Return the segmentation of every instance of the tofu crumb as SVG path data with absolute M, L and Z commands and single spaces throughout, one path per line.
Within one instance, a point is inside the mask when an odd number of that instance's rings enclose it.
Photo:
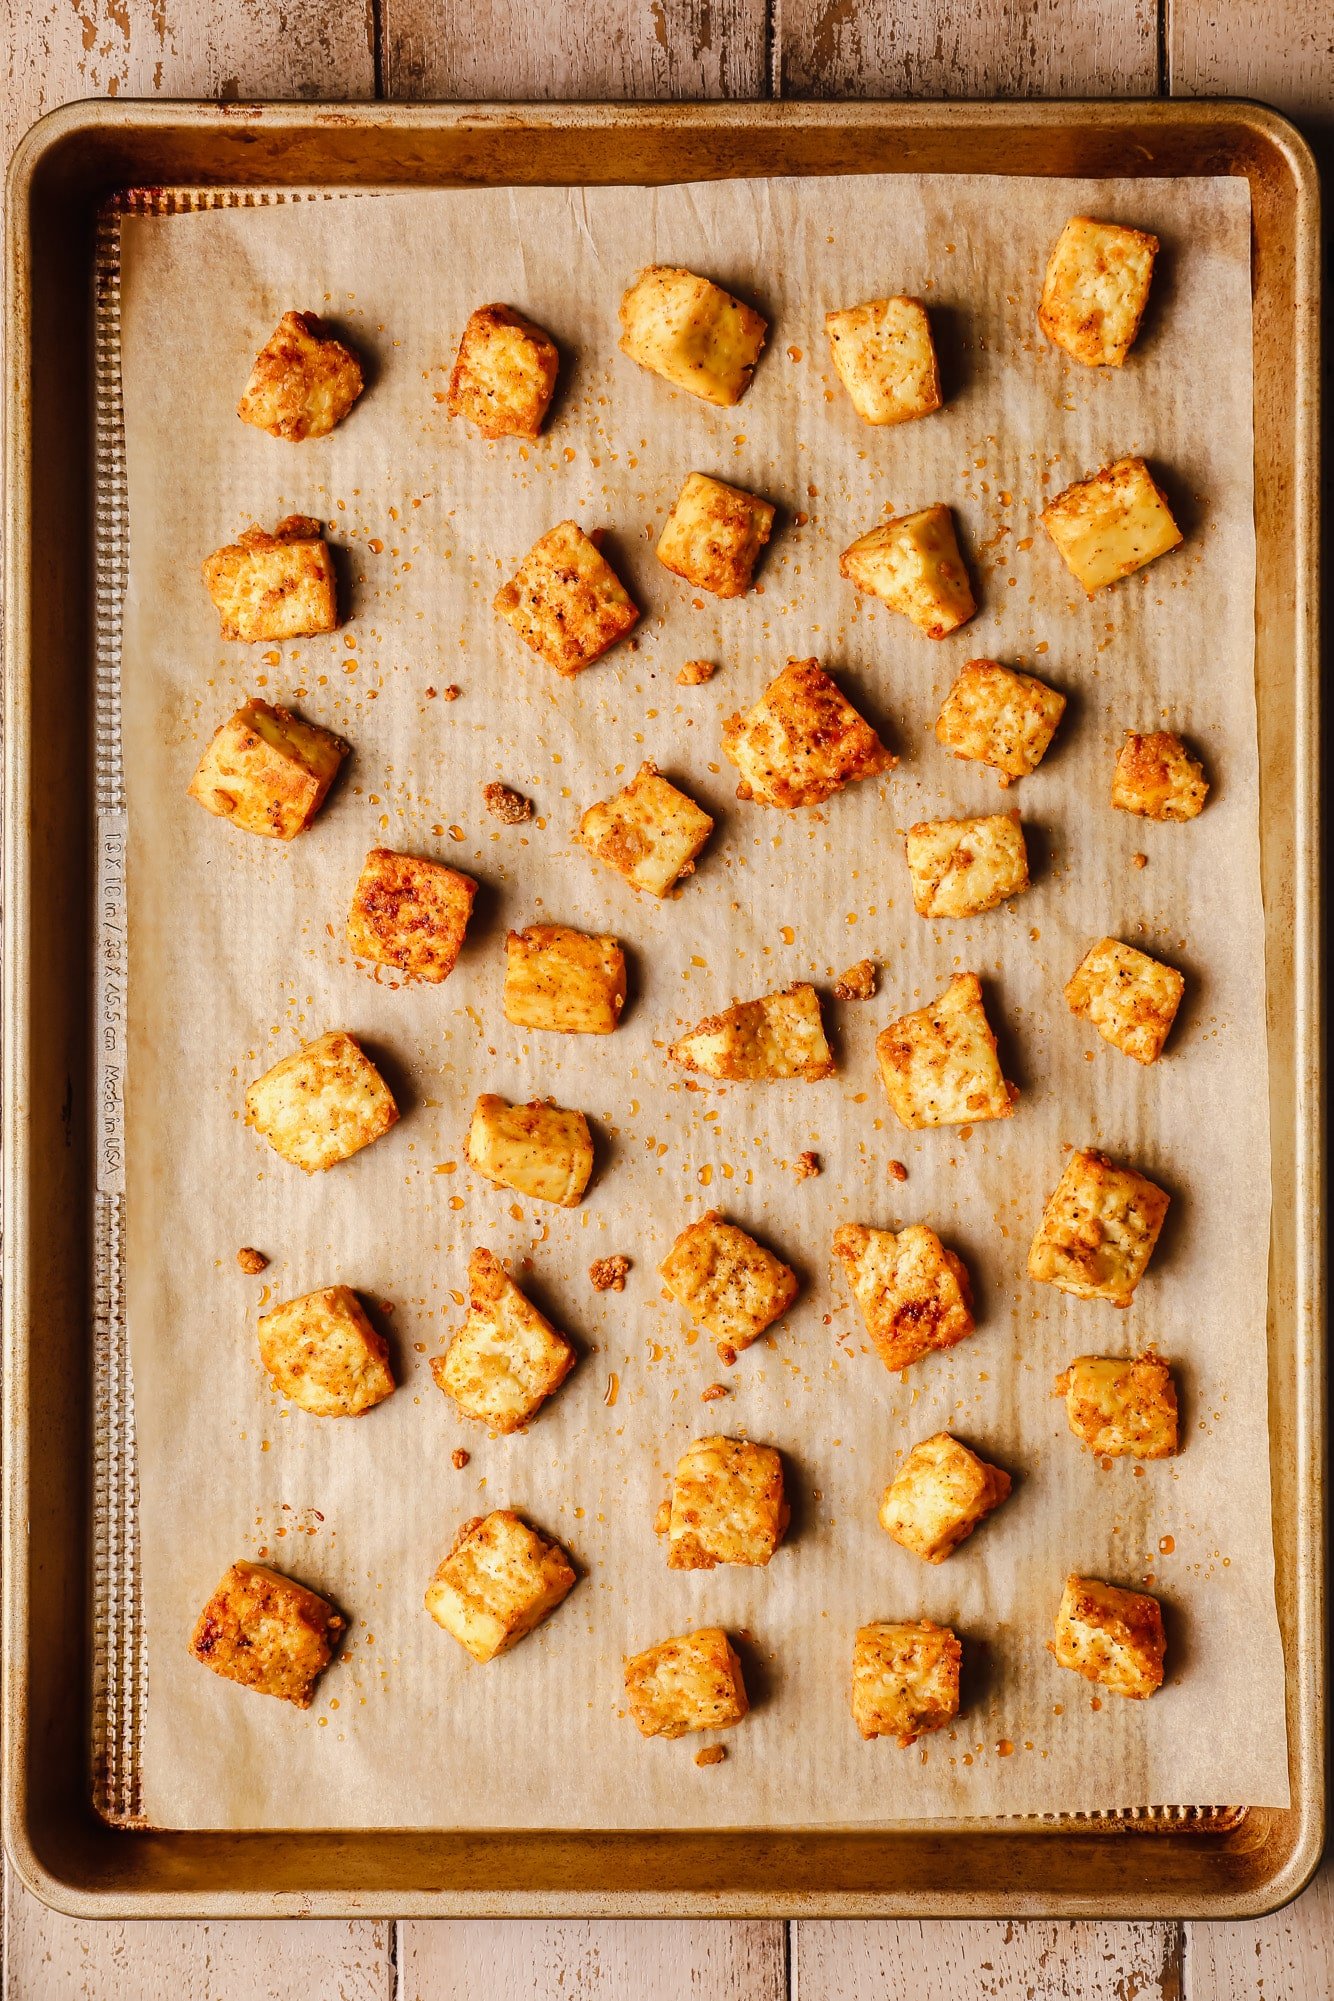
M 711 679 L 717 669 L 712 661 L 697 659 L 686 661 L 677 676 L 677 684 L 683 686 L 696 686 L 705 683 Z
M 656 1535 L 665 1535 L 669 1531 L 671 1519 L 671 1499 L 664 1499 L 660 1504 L 655 1514 L 653 1524 L 653 1530 Z
M 737 1351 L 733 1346 L 727 1343 L 720 1343 L 717 1350 L 720 1360 L 724 1366 L 733 1366 L 737 1358 Z
M 265 1254 L 252 1247 L 243 1247 L 237 1251 L 237 1262 L 241 1270 L 248 1275 L 258 1275 L 268 1267 L 270 1260 Z
M 726 1748 L 722 1743 L 702 1748 L 695 1756 L 695 1762 L 697 1766 L 704 1767 L 716 1766 L 725 1760 L 727 1753 Z
M 447 702 L 453 702 L 460 698 L 461 691 L 457 684 L 450 684 L 441 691 L 441 699 Z
M 465 1448 L 458 1447 L 451 1453 L 451 1463 L 455 1470 L 462 1470 L 468 1465 L 471 1455 Z
M 876 968 L 872 959 L 863 959 L 845 970 L 834 983 L 833 992 L 835 997 L 841 1000 L 864 1000 L 874 996 L 876 989 Z
M 1132 855 L 1132 865 L 1137 869 L 1141 870 L 1147 867 L 1148 861 L 1148 857 L 1146 853 L 1138 852 Z
M 908 1179 L 908 1171 L 905 1164 L 900 1160 L 895 1159 L 889 1163 L 889 1173 L 896 1182 L 903 1183 Z
M 510 787 L 498 782 L 493 782 L 483 786 L 483 795 L 487 810 L 507 825 L 519 824 L 531 819 L 533 815 L 532 803 Z
M 589 1276 L 595 1290 L 600 1292 L 609 1291 L 622 1292 L 625 1287 L 625 1279 L 631 1263 L 628 1257 L 618 1254 L 594 1261 L 589 1268 Z
M 729 1386 L 720 1382 L 716 1382 L 706 1387 L 701 1394 L 701 1401 L 710 1402 L 727 1396 L 731 1393 Z
M 818 1155 L 812 1151 L 802 1152 L 793 1164 L 793 1171 L 798 1181 L 818 1175 L 822 1171 Z

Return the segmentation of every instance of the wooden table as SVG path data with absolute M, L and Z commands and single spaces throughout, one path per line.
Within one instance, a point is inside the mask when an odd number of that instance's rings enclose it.
M 1333 0 L 913 0 L 509 0 L 4 0 L 6 73 L 0 103 L 5 156 L 33 118 L 66 100 L 96 95 L 241 98 L 592 99 L 855 95 L 912 97 L 1237 95 L 1262 99 L 1292 114 L 1329 155 L 1334 58 Z M 899 1996 L 1098 2001 L 1320 2000 L 1334 1992 L 1334 1870 L 1327 1869 L 1288 1912 L 1255 1925 L 769 1922 L 90 1924 L 53 1916 L 9 1875 L 3 1907 L 3 1993 L 12 2001 L 289 2001 L 444 2001 L 536 2001 L 536 1997 L 726 2001 L 895 2001 Z

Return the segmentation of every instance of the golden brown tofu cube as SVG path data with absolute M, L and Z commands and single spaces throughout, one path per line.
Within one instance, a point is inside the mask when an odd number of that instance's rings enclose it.
M 684 1229 L 658 1270 L 667 1287 L 688 1313 L 706 1328 L 721 1348 L 741 1352 L 785 1312 L 798 1291 L 798 1279 L 789 1267 L 715 1209 Z
M 892 520 L 858 538 L 840 557 L 840 573 L 860 591 L 877 597 L 891 609 L 904 615 L 925 635 L 936 640 L 954 632 L 976 613 L 976 602 L 958 544 L 950 507 L 937 504 Z
M 956 974 L 938 1001 L 892 1022 L 876 1039 L 876 1056 L 890 1104 L 901 1123 L 910 1129 L 949 1124 L 964 1124 L 1010 1116 L 1020 1092 L 1003 1077 L 977 974 Z
M 560 1385 L 573 1367 L 577 1356 L 569 1341 L 544 1317 L 507 1274 L 499 1259 L 487 1248 L 473 1250 L 468 1263 L 469 1308 L 464 1323 L 454 1335 L 445 1356 L 432 1359 L 432 1375 L 439 1388 L 452 1398 L 466 1416 L 486 1423 L 499 1433 L 510 1433 L 524 1426 Z
M 877 299 L 855 307 L 827 312 L 824 318 L 834 367 L 858 415 L 870 425 L 892 425 L 929 414 L 942 406 L 940 379 L 928 313 L 920 300 L 909 296 Z
M 255 524 L 235 542 L 216 551 L 201 565 L 205 586 L 219 612 L 222 639 L 249 642 L 276 642 L 334 631 L 338 624 L 335 577 L 330 551 L 322 536 L 318 520 L 292 515 L 279 522 L 272 535 Z
M 296 442 L 326 436 L 344 419 L 361 393 L 364 383 L 358 356 L 335 338 L 325 335 L 316 315 L 292 311 L 284 314 L 276 330 L 259 353 L 237 409 L 239 418 L 279 439 Z
M 894 1737 L 906 1749 L 921 1736 L 941 1728 L 958 1714 L 961 1646 L 953 1632 L 925 1619 L 909 1623 L 877 1622 L 858 1629 L 853 1649 L 852 1714 L 862 1738 Z
M 1108 936 L 1090 948 L 1063 991 L 1072 1013 L 1087 1020 L 1107 1042 L 1144 1065 L 1157 1060 L 1172 1026 L 1184 989 L 1184 979 L 1179 971 Z
M 582 816 L 574 838 L 597 859 L 616 870 L 634 888 L 663 898 L 680 878 L 693 872 L 695 861 L 713 831 L 713 819 L 687 795 L 661 777 L 652 761 L 646 761 L 629 785 L 611 799 L 591 806 Z
M 625 1687 L 631 1717 L 643 1736 L 675 1739 L 689 1732 L 732 1727 L 743 1719 L 749 1708 L 740 1662 L 723 1630 L 712 1627 L 664 1641 L 625 1661 Z
M 584 1113 L 541 1101 L 515 1105 L 492 1093 L 478 1096 L 465 1142 L 468 1163 L 493 1183 L 534 1199 L 573 1208 L 581 1200 L 592 1171 L 594 1157 L 590 1130 Z
M 775 514 L 773 505 L 755 495 L 694 471 L 687 477 L 657 544 L 657 556 L 664 566 L 696 587 L 723 598 L 740 597 L 749 591 L 757 561 L 770 536 Z
M 425 1602 L 431 1617 L 480 1663 L 488 1662 L 526 1636 L 560 1604 L 577 1579 L 562 1545 L 538 1532 L 513 1511 L 499 1510 L 464 1523 L 426 1591 Z
M 917 823 L 907 831 L 906 847 L 914 907 L 919 915 L 936 918 L 956 918 L 980 915 L 1028 887 L 1027 850 L 1018 814 L 1003 814 L 969 819 L 951 819 Z
M 313 1415 L 335 1417 L 360 1415 L 388 1397 L 395 1387 L 387 1344 L 369 1320 L 354 1290 L 339 1284 L 289 1301 L 261 1316 L 258 1327 L 260 1356 L 279 1392 Z
M 1055 1392 L 1065 1397 L 1069 1430 L 1095 1453 L 1104 1457 L 1128 1456 L 1154 1460 L 1174 1456 L 1178 1448 L 1178 1405 L 1175 1385 L 1169 1366 L 1151 1350 L 1136 1359 L 1089 1356 L 1078 1357 L 1056 1378 Z
M 823 1031 L 818 995 L 812 985 L 799 983 L 784 992 L 748 1002 L 734 1003 L 729 1009 L 706 1019 L 669 1047 L 668 1056 L 688 1069 L 730 1081 L 793 1079 L 812 1081 L 833 1075 L 834 1061 Z
M 1076 216 L 1067 223 L 1052 251 L 1046 271 L 1038 317 L 1043 332 L 1073 358 L 1089 366 L 1121 366 L 1136 337 L 1149 294 L 1158 241 L 1153 235 L 1127 227 Z
M 1189 753 L 1178 734 L 1164 731 L 1145 734 L 1127 732 L 1114 771 L 1110 801 L 1115 808 L 1157 821 L 1181 822 L 1197 817 L 1203 807 L 1209 788 L 1201 763 Z
M 447 406 L 450 416 L 462 416 L 487 439 L 516 436 L 532 440 L 539 435 L 555 386 L 560 361 L 556 347 L 547 332 L 504 304 L 490 304 L 473 311 L 466 324 L 448 387 Z
M 774 1448 L 722 1436 L 710 1436 L 692 1443 L 677 1463 L 673 1479 L 667 1532 L 669 1569 L 709 1570 L 720 1564 L 766 1566 L 783 1538 L 789 1519 L 781 1457 Z
M 477 887 L 472 879 L 436 861 L 377 847 L 368 854 L 356 886 L 347 925 L 347 939 L 356 956 L 397 969 L 410 978 L 436 984 L 445 980 L 453 969 L 462 946 Z
M 1178 546 L 1184 540 L 1165 497 L 1142 459 L 1128 456 L 1064 490 L 1042 510 L 1040 520 L 1069 569 L 1089 596 L 1134 572 Z
M 932 1228 L 916 1223 L 896 1232 L 848 1223 L 835 1230 L 832 1249 L 845 1270 L 872 1344 L 888 1369 L 898 1372 L 936 1350 L 951 1348 L 974 1330 L 969 1274 L 958 1255 L 944 1247 Z
M 767 322 L 764 317 L 705 278 L 680 268 L 653 266 L 642 271 L 623 296 L 620 307 L 620 348 L 629 358 L 673 384 L 717 406 L 735 406 L 749 385 L 766 338 Z
M 1161 1685 L 1164 1671 L 1165 1640 L 1160 1603 L 1153 1595 L 1119 1588 L 1103 1581 L 1069 1575 L 1055 1621 L 1055 1637 L 1049 1648 L 1059 1664 L 1122 1696 L 1140 1700 L 1152 1696 Z
M 345 1031 L 330 1031 L 288 1056 L 250 1085 L 245 1096 L 245 1120 L 285 1159 L 311 1173 L 332 1167 L 382 1136 L 400 1117 L 393 1096 L 373 1063 Z
M 593 541 L 573 521 L 563 521 L 536 542 L 513 577 L 496 595 L 493 606 L 532 651 L 566 678 L 578 674 L 633 628 L 640 616 L 637 607 Z
M 201 1613 L 189 1642 L 192 1657 L 222 1676 L 258 1692 L 286 1700 L 303 1709 L 310 1707 L 317 1681 L 328 1664 L 347 1623 L 327 1600 L 293 1580 L 258 1563 L 242 1560 L 232 1565 Z
M 564 925 L 537 925 L 506 935 L 507 957 L 503 996 L 504 1017 L 515 1026 L 567 1034 L 610 1034 L 618 1027 L 626 996 L 626 968 L 623 950 L 616 937 L 586 934 Z
M 1028 1256 L 1029 1276 L 1080 1298 L 1107 1300 L 1119 1307 L 1127 1307 L 1153 1253 L 1171 1198 L 1137 1170 L 1116 1165 L 1099 1151 L 1085 1150 L 1072 1154 L 1046 1207 Z
M 251 699 L 218 729 L 208 745 L 188 789 L 189 795 L 211 813 L 227 819 L 246 832 L 289 841 L 311 825 L 349 749 L 335 734 L 300 719 L 286 709 Z
M 880 1525 L 896 1542 L 930 1564 L 942 1563 L 987 1515 L 1008 1497 L 1012 1485 L 1009 1474 L 986 1462 L 945 1432 L 918 1443 L 903 1459 L 882 1498 L 879 1510 Z
M 785 809 L 819 804 L 850 783 L 889 771 L 898 762 L 815 659 L 791 660 L 747 714 L 733 716 L 723 724 L 723 751 L 740 775 L 736 796 Z
M 935 727 L 936 739 L 957 758 L 981 762 L 996 770 L 1002 787 L 1035 771 L 1046 752 L 1066 706 L 1066 697 L 1034 677 L 1008 668 L 993 660 L 979 659 L 965 664 L 946 698 Z

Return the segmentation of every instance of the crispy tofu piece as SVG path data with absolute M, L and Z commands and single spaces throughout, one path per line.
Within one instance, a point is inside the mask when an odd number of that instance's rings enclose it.
M 328 1664 L 347 1624 L 327 1600 L 290 1578 L 257 1563 L 243 1560 L 233 1564 L 200 1614 L 188 1647 L 194 1658 L 215 1672 L 246 1687 L 309 1709 L 318 1679 Z
M 1110 801 L 1115 808 L 1157 821 L 1179 822 L 1195 818 L 1202 810 L 1209 788 L 1201 763 L 1189 753 L 1178 734 L 1164 731 L 1145 734 L 1126 732 L 1113 777 Z
M 892 1022 L 876 1039 L 876 1056 L 891 1107 L 902 1124 L 910 1129 L 949 1124 L 966 1124 L 1011 1116 L 1019 1088 L 1003 1078 L 977 974 L 956 974 L 938 1001 Z
M 324 1034 L 282 1060 L 249 1086 L 245 1098 L 245 1123 L 258 1131 L 283 1158 L 310 1173 L 330 1168 L 380 1138 L 400 1117 L 393 1096 L 378 1070 L 350 1035 L 337 1029 Z
M 1107 1042 L 1144 1065 L 1155 1063 L 1171 1029 L 1185 987 L 1180 971 L 1108 936 L 1091 947 L 1063 991 L 1073 1014 L 1087 1020 Z
M 507 1274 L 499 1259 L 487 1248 L 473 1250 L 468 1263 L 469 1308 L 464 1323 L 454 1335 L 445 1356 L 432 1359 L 432 1375 L 439 1388 L 453 1399 L 465 1416 L 485 1422 L 499 1433 L 510 1433 L 527 1424 L 545 1400 L 555 1392 L 573 1367 L 577 1357 L 569 1341 L 544 1317 Z
M 1065 226 L 1052 251 L 1045 276 L 1038 318 L 1043 333 L 1073 358 L 1089 366 L 1121 366 L 1136 337 L 1149 293 L 1158 242 L 1156 236 L 1127 227 L 1075 216 Z
M 236 412 L 243 421 L 284 440 L 295 442 L 326 436 L 344 419 L 363 390 L 363 374 L 358 356 L 339 341 L 324 334 L 317 316 L 289 310 L 258 354 Z
M 789 1521 L 781 1457 L 774 1448 L 722 1436 L 711 1436 L 693 1442 L 678 1461 L 673 1478 L 667 1534 L 667 1567 L 678 1570 L 709 1570 L 720 1564 L 766 1566 L 783 1538 Z
M 923 1735 L 943 1727 L 958 1714 L 961 1647 L 955 1633 L 926 1619 L 907 1623 L 877 1622 L 858 1629 L 854 1643 L 852 1674 L 852 1714 L 862 1738 L 895 1737 L 905 1749 Z
M 833 1252 L 844 1268 L 871 1341 L 885 1366 L 896 1373 L 934 1351 L 954 1346 L 974 1331 L 971 1286 L 967 1269 L 957 1254 L 945 1248 L 932 1228 L 918 1223 L 896 1232 L 847 1223 L 834 1231 Z
M 594 1157 L 590 1130 L 584 1113 L 539 1100 L 515 1105 L 494 1094 L 484 1093 L 478 1096 L 464 1145 L 470 1165 L 495 1184 L 535 1199 L 573 1208 L 581 1200 L 592 1171 Z
M 313 1415 L 333 1417 L 358 1416 L 390 1396 L 395 1386 L 387 1344 L 368 1318 L 354 1290 L 338 1284 L 284 1303 L 261 1316 L 257 1327 L 261 1359 L 279 1392 Z
M 1055 1623 L 1055 1636 L 1049 1648 L 1058 1663 L 1115 1693 L 1133 1699 L 1149 1698 L 1161 1686 L 1164 1670 L 1165 1640 L 1160 1603 L 1153 1595 L 1119 1588 L 1103 1581 L 1071 1574 L 1067 1579 Z
M 742 1721 L 749 1708 L 740 1662 L 723 1630 L 712 1627 L 662 1641 L 625 1661 L 625 1686 L 630 1715 L 643 1736 L 675 1739 L 689 1732 L 728 1728 Z
M 735 406 L 750 384 L 768 329 L 764 317 L 707 279 L 680 268 L 653 265 L 643 270 L 624 294 L 620 306 L 620 349 L 632 360 L 676 386 L 717 406 Z
M 1009 1494 L 1012 1482 L 1006 1471 L 989 1464 L 945 1432 L 920 1442 L 904 1457 L 880 1502 L 879 1525 L 899 1544 L 930 1564 L 941 1564 Z
M 740 775 L 736 796 L 785 809 L 819 804 L 850 783 L 889 771 L 898 762 L 815 659 L 791 660 L 746 715 L 734 715 L 723 724 L 723 751 Z
M 892 425 L 930 414 L 941 407 L 941 388 L 936 354 L 926 307 L 912 296 L 875 299 L 858 306 L 827 312 L 824 319 L 834 367 L 858 415 L 870 425 Z
M 1178 1451 L 1178 1406 L 1175 1384 L 1169 1366 L 1151 1350 L 1136 1359 L 1090 1356 L 1077 1357 L 1055 1380 L 1056 1393 L 1065 1396 L 1068 1427 L 1093 1453 L 1105 1457 L 1129 1456 L 1140 1459 L 1164 1459 Z
M 574 838 L 596 858 L 621 874 L 632 887 L 663 898 L 680 878 L 693 872 L 695 861 L 713 830 L 712 816 L 660 775 L 652 761 L 646 761 L 629 785 L 611 799 L 591 806 L 582 816 Z
M 787 1310 L 798 1290 L 798 1280 L 791 1269 L 737 1226 L 725 1221 L 715 1209 L 688 1226 L 677 1238 L 658 1271 L 670 1292 L 694 1319 L 702 1323 L 722 1349 L 742 1351 Z
M 1018 813 L 963 819 L 948 819 L 918 823 L 908 830 L 906 848 L 914 906 L 919 915 L 936 918 L 971 917 L 985 912 L 1029 887 L 1027 850 Z
M 491 304 L 475 309 L 466 323 L 448 387 L 447 408 L 451 417 L 463 417 L 487 439 L 515 436 L 530 440 L 538 437 L 553 394 L 559 367 L 559 353 L 548 333 L 507 305 Z
M 938 504 L 892 520 L 862 535 L 840 555 L 840 573 L 860 591 L 877 597 L 891 609 L 908 617 L 926 636 L 937 640 L 955 631 L 976 613 L 976 601 L 958 545 L 951 510 L 946 504 Z
M 824 1034 L 818 996 L 812 985 L 799 982 L 784 992 L 752 1001 L 734 1003 L 729 1009 L 706 1019 L 669 1047 L 668 1055 L 686 1068 L 730 1081 L 793 1079 L 812 1082 L 833 1075 L 834 1061 Z
M 594 542 L 573 521 L 563 521 L 541 537 L 494 599 L 494 610 L 510 624 L 526 645 L 566 678 L 579 674 L 633 628 L 639 617 L 639 610 Z
M 426 1591 L 425 1602 L 429 1615 L 480 1663 L 487 1663 L 525 1637 L 560 1604 L 577 1580 L 563 1546 L 538 1532 L 512 1510 L 497 1510 L 464 1523 Z
M 1119 1307 L 1127 1307 L 1153 1253 L 1171 1197 L 1135 1169 L 1116 1165 L 1101 1152 L 1084 1150 L 1072 1154 L 1045 1209 L 1028 1256 L 1029 1276 L 1082 1299 L 1105 1299 Z
M 686 478 L 657 545 L 657 556 L 664 566 L 697 588 L 723 598 L 741 597 L 749 591 L 758 559 L 772 532 L 775 506 L 753 494 L 694 471 Z
M 563 925 L 535 925 L 507 935 L 503 1007 L 505 1018 L 515 1026 L 566 1034 L 611 1034 L 619 1024 L 626 997 L 626 965 L 622 948 L 616 937 L 587 934 Z
M 1089 596 L 1134 572 L 1180 545 L 1184 538 L 1171 513 L 1169 505 L 1142 458 L 1128 457 L 1113 463 L 1091 477 L 1068 487 L 1043 509 L 1039 519 L 1068 567 Z
M 356 956 L 399 970 L 409 978 L 437 984 L 449 977 L 461 950 L 477 887 L 471 878 L 437 861 L 376 847 L 367 855 L 354 894 L 347 924 L 347 940 Z
M 834 983 L 833 992 L 836 999 L 859 1001 L 872 998 L 876 990 L 876 966 L 873 960 L 864 958 L 845 969 Z
M 217 550 L 201 565 L 204 583 L 219 613 L 222 639 L 249 642 L 275 642 L 331 632 L 338 626 L 335 577 L 331 554 L 316 519 L 292 515 L 280 521 L 271 535 L 255 524 L 233 543 Z
M 966 663 L 948 694 L 934 729 L 938 741 L 957 758 L 984 763 L 997 771 L 1002 787 L 1034 772 L 1045 754 L 1066 707 L 1066 697 L 1038 679 L 985 658 Z
M 212 738 L 189 785 L 188 794 L 209 812 L 227 819 L 247 833 L 290 841 L 312 823 L 349 749 L 337 735 L 300 719 L 286 709 L 253 698 L 221 725 Z

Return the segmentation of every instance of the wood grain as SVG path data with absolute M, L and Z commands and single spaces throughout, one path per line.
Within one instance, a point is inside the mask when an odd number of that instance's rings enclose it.
M 400 2001 L 499 2001 L 499 1996 L 524 2001 L 678 2001 L 785 2001 L 787 1986 L 784 1929 L 782 1922 L 737 1921 L 733 1922 L 582 1921 L 539 1924 L 509 1921 L 486 1925 L 442 1922 L 407 1923 L 402 1926 L 399 1961 Z
M 1334 1867 L 1327 1861 L 1301 1899 L 1282 1912 L 1253 1924 L 1194 1923 L 1186 1928 L 1185 1995 L 1192 2001 L 1309 2001 L 1334 1994 Z
M 1334 9 L 1324 0 L 1232 0 L 1167 0 L 1168 83 L 1174 96 L 1228 95 L 1262 100 L 1328 138 L 1334 133 Z
M 985 2001 L 1155 2001 L 1179 2001 L 1182 1994 L 1179 1927 L 1159 1924 L 1025 1923 L 807 1922 L 793 1925 L 791 2001 L 920 2001 L 926 1996 L 985 1997 Z

